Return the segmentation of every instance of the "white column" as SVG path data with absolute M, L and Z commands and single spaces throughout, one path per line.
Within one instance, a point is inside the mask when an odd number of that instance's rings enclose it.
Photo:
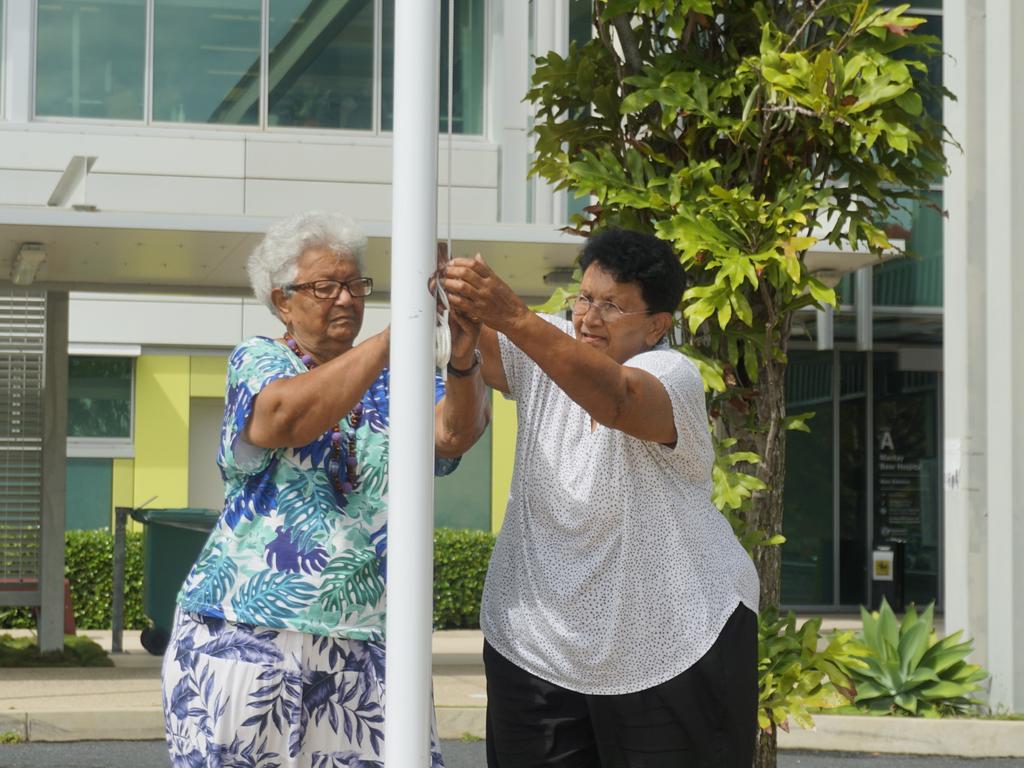
M 976 641 L 974 661 L 987 663 L 987 633 L 986 616 L 988 612 L 985 437 L 986 391 L 985 318 L 986 188 L 985 0 L 966 0 L 947 4 L 944 13 L 944 84 L 958 99 L 944 104 L 944 122 L 963 149 L 948 148 L 950 172 L 944 184 L 944 206 L 950 213 L 944 227 L 944 337 L 943 342 L 944 436 L 944 588 L 945 626 L 951 631 L 962 629 Z
M 6 18 L 3 31 L 3 48 L 4 106 L 3 113 L 6 120 L 12 122 L 28 122 L 31 116 L 33 74 L 34 70 L 32 55 L 35 24 L 33 23 L 35 3 L 9 0 L 5 3 L 6 9 Z
M 1024 152 L 1019 144 L 1024 133 L 1024 54 L 1017 42 L 1024 36 L 1024 7 L 1019 0 L 988 0 L 986 11 L 987 190 L 986 221 L 987 404 L 988 620 L 988 667 L 992 675 L 991 704 L 1024 711 L 1024 558 L 1020 557 L 1024 549 L 1024 309 L 1021 305 L 1024 290 Z
M 492 125 L 495 126 L 494 139 L 500 143 L 500 180 L 499 221 L 507 223 L 522 223 L 527 221 L 527 180 L 530 145 L 528 136 L 530 107 L 522 101 L 529 87 L 529 3 L 525 0 L 504 0 L 491 4 L 495 29 L 493 51 Z
M 45 379 L 43 398 L 43 468 L 41 538 L 39 646 L 42 651 L 58 650 L 63 647 L 64 608 L 64 574 L 65 558 L 64 543 L 65 521 L 68 368 L 68 292 L 47 292 L 46 314 Z
M 397 0 L 395 12 L 395 104 L 393 150 L 393 209 L 395 213 L 392 236 L 390 437 L 387 602 L 387 682 L 385 734 L 386 765 L 398 768 L 424 768 L 429 765 L 429 741 L 431 670 L 434 408 L 433 393 L 435 305 L 427 283 L 436 265 L 438 81 L 440 5 L 438 0 Z

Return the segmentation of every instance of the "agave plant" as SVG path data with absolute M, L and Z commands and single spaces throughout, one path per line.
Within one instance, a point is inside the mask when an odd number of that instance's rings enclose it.
M 931 717 L 966 713 L 980 703 L 971 695 L 989 675 L 980 665 L 966 663 L 966 659 L 973 649 L 971 640 L 961 641 L 961 630 L 938 640 L 933 627 L 934 602 L 919 614 L 914 606 L 910 607 L 900 622 L 884 598 L 880 610 L 870 613 L 862 607 L 863 628 L 862 639 L 869 653 L 864 659 L 865 666 L 851 667 L 850 671 L 857 688 L 855 703 L 858 709 L 880 714 L 896 714 Z

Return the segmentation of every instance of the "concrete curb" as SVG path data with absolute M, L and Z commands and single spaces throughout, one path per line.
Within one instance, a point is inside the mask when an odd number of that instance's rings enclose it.
M 780 732 L 779 747 L 784 750 L 833 751 L 839 752 L 929 755 L 976 758 L 989 757 L 1024 757 L 1024 721 L 951 720 L 833 715 L 815 716 L 815 730 L 794 729 L 791 733 Z M 13 732 L 26 741 L 158 740 L 164 738 L 163 714 L 160 707 L 137 707 L 133 708 L 89 712 L 61 711 L 0 712 L 0 732 Z M 437 706 L 438 735 L 443 739 L 458 739 L 467 736 L 485 738 L 486 712 L 485 707 L 455 707 Z
M 836 715 L 816 715 L 814 731 L 795 728 L 789 733 L 779 732 L 779 748 L 821 751 L 870 752 L 978 758 L 989 757 L 1024 757 L 1024 721 L 1004 721 L 969 719 L 938 719 Z
M 9 711 L 0 714 L 0 731 L 12 731 L 28 742 L 48 742 L 122 740 L 128 741 L 162 739 L 165 735 L 162 707 L 135 707 L 130 709 L 95 711 L 82 711 L 64 710 L 19 712 Z

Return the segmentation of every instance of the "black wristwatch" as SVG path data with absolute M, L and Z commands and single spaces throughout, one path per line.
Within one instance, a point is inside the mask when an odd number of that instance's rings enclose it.
M 481 363 L 481 354 L 479 349 L 474 349 L 473 361 L 470 367 L 466 369 L 459 369 L 454 367 L 450 362 L 447 366 L 447 371 L 451 374 L 457 377 L 467 377 L 472 375 L 479 367 Z

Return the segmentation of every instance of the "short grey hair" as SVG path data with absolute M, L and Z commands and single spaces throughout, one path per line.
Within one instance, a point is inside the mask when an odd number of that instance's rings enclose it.
M 354 260 L 362 272 L 367 242 L 365 234 L 351 218 L 339 213 L 315 210 L 297 214 L 272 225 L 261 242 L 250 255 L 247 264 L 247 271 L 255 297 L 277 315 L 271 296 L 273 288 L 282 288 L 295 281 L 298 269 L 298 262 L 303 253 L 312 248 L 327 248 L 342 257 Z

